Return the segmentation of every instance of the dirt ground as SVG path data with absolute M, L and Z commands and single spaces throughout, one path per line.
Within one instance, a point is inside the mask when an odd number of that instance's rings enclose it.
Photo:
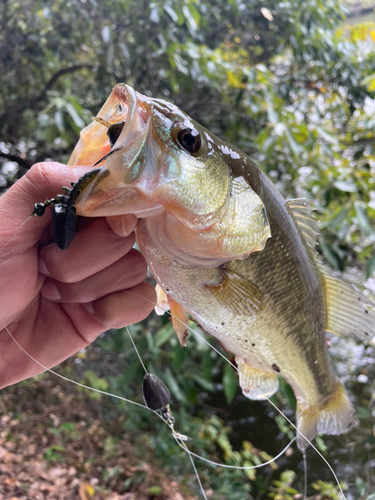
M 129 443 L 129 436 L 123 434 L 120 417 L 108 426 L 98 416 L 98 402 L 75 392 L 69 393 L 47 377 L 0 391 L 0 500 L 68 500 L 72 499 L 89 500 L 197 500 L 196 496 L 191 496 L 187 490 L 171 478 L 156 465 L 151 465 L 145 444 L 140 442 L 139 447 Z

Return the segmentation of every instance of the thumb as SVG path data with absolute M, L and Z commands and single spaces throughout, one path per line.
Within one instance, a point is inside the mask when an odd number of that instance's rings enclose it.
M 34 208 L 34 204 L 54 197 L 62 192 L 62 186 L 70 186 L 70 182 L 75 182 L 88 171 L 93 167 L 74 167 L 53 162 L 37 163 L 0 198 L 0 235 L 5 243 L 17 235 L 15 243 L 22 243 L 22 247 L 24 248 L 34 245 L 40 238 L 44 230 L 51 221 L 51 215 L 46 213 L 45 217 L 33 217 L 29 220 L 31 214 Z

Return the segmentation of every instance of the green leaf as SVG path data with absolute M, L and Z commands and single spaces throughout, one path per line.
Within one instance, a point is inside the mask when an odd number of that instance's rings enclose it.
M 196 374 L 192 374 L 191 377 L 194 380 L 205 390 L 210 392 L 214 392 L 215 388 L 215 385 L 211 382 Z
M 167 369 L 164 373 L 164 380 L 163 380 L 166 384 L 171 393 L 172 397 L 174 397 L 184 404 L 187 404 L 187 398 L 186 396 L 179 386 L 177 381 L 175 377 L 172 373 L 170 369 Z
M 370 223 L 365 209 L 361 204 L 360 202 L 355 202 L 354 207 L 355 205 L 356 219 L 357 217 L 358 224 L 367 234 L 371 234 L 373 231 Z
M 73 120 L 76 126 L 81 129 L 85 126 L 85 122 L 83 120 L 79 115 L 74 107 L 71 103 L 66 103 L 65 106 L 66 109 L 69 114 Z
M 372 74 L 363 79 L 361 82 L 362 85 L 366 85 L 367 86 L 369 91 L 371 92 L 375 90 L 375 74 Z
M 173 21 L 177 23 L 178 21 L 178 16 L 175 11 L 170 5 L 166 4 L 163 5 L 165 6 L 163 6 L 165 10 L 169 15 Z
M 154 339 L 154 346 L 157 348 L 161 346 L 165 343 L 172 337 L 175 332 L 173 326 L 171 322 L 169 322 L 160 329 Z
M 364 482 L 361 478 L 357 477 L 355 481 L 355 483 L 357 487 L 358 491 L 360 495 L 364 495 L 364 494 L 366 490 L 366 486 Z
M 59 110 L 55 112 L 55 123 L 59 131 L 62 132 L 65 130 L 64 124 L 63 113 Z
M 150 16 L 150 20 L 155 23 L 159 23 L 160 21 L 159 13 L 158 11 L 158 7 L 156 6 L 151 8 Z M 150 5 L 154 5 L 156 4 L 152 4 Z
M 357 192 L 357 188 L 355 184 L 351 182 L 345 181 L 335 181 L 333 184 L 335 187 L 341 191 L 346 192 L 350 192 L 352 193 Z
M 102 28 L 102 29 L 101 33 L 103 41 L 106 43 L 108 43 L 111 39 L 111 30 L 110 26 L 106 25 Z
M 298 144 L 291 133 L 287 128 L 286 131 L 285 131 L 288 142 L 294 154 L 294 155 L 299 156 L 302 152 L 303 151 L 303 147 Z
M 148 493 L 152 495 L 158 495 L 162 494 L 163 490 L 160 486 L 153 486 L 148 489 Z
M 342 261 L 337 254 L 333 249 L 332 246 L 327 243 L 325 239 L 321 238 L 320 238 L 319 242 L 323 255 L 332 267 L 339 270 L 343 270 L 343 263 Z
M 196 10 L 192 4 L 188 4 L 190 5 L 184 5 L 182 9 L 189 28 L 190 32 L 194 35 L 198 28 L 198 23 L 196 20 L 197 16 L 196 15 L 197 11 Z M 198 20 L 199 18 L 199 12 L 198 14 Z
M 331 134 L 325 130 L 319 127 L 316 127 L 316 129 L 318 133 L 323 139 L 329 143 L 333 144 L 337 146 L 340 144 L 338 139 Z
M 368 278 L 372 276 L 375 272 L 375 253 L 374 253 L 367 262 L 366 265 L 366 277 Z
M 238 383 L 237 376 L 233 368 L 227 362 L 224 367 L 223 380 L 224 394 L 229 405 L 232 402 L 237 392 L 238 387 Z

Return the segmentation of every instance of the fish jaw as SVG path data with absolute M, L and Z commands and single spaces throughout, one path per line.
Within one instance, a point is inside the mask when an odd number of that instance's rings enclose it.
M 161 157 L 162 145 L 151 139 L 152 131 L 152 108 L 146 103 L 139 99 L 133 89 L 125 85 L 117 85 L 109 98 L 110 106 L 104 105 L 110 112 L 113 107 L 112 100 L 117 104 L 120 94 L 123 114 L 126 118 L 123 129 L 111 150 L 105 157 L 105 164 L 95 178 L 82 190 L 75 203 L 77 215 L 90 216 L 108 216 L 132 213 L 141 218 L 164 210 L 158 201 L 160 197 L 160 179 L 163 175 L 163 165 L 157 169 L 163 161 Z M 87 134 L 91 133 L 89 129 L 96 131 L 98 126 L 106 132 L 105 126 L 96 122 L 87 127 Z M 83 148 L 90 149 L 90 144 L 85 145 L 82 141 Z M 99 134 L 93 136 L 95 142 Z M 109 145 L 108 138 L 105 133 L 106 140 Z M 104 140 L 103 133 L 100 140 Z
M 67 165 L 77 166 L 80 165 L 94 165 L 111 150 L 107 135 L 107 129 L 100 123 L 94 121 L 81 131 L 79 140 L 73 151 Z M 119 84 L 114 87 L 111 94 L 100 110 L 97 115 L 109 124 L 125 121 L 127 117 L 126 92 L 123 84 Z

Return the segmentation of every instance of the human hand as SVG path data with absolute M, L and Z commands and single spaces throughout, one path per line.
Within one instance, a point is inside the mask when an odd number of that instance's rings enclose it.
M 61 192 L 62 186 L 75 182 L 88 171 L 88 167 L 71 167 L 56 163 L 41 163 L 36 165 L 0 198 L 0 388 L 35 375 L 43 371 L 41 367 L 24 354 L 7 332 L 6 327 L 23 348 L 43 365 L 49 368 L 59 363 L 94 341 L 99 334 L 112 327 L 119 328 L 144 319 L 151 311 L 156 300 L 155 291 L 151 285 L 143 281 L 146 276 L 147 267 L 143 256 L 132 248 L 135 240 L 134 231 L 137 220 L 135 216 L 129 215 L 108 218 L 82 219 L 70 247 L 66 250 L 60 250 L 52 239 L 50 210 L 41 218 L 29 217 L 35 202 L 40 202 Z

